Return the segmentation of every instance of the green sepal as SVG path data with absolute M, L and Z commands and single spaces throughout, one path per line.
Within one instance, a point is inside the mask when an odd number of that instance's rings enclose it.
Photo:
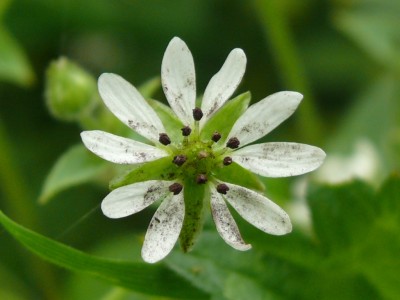
M 190 180 L 186 180 L 184 184 L 185 215 L 182 229 L 179 237 L 181 249 L 185 252 L 190 251 L 193 247 L 196 241 L 202 230 L 204 221 L 204 200 L 207 192 L 205 184 L 199 184 L 195 183 Z
M 214 172 L 214 176 L 218 179 L 225 182 L 231 183 L 245 187 L 254 190 L 262 192 L 266 189 L 265 188 L 262 182 L 258 176 L 248 170 L 233 162 L 231 165 L 223 167 Z
M 251 99 L 251 92 L 246 92 L 239 95 L 233 99 L 229 101 L 216 112 L 206 123 L 201 132 L 201 138 L 205 140 L 209 140 L 214 132 L 219 132 L 223 138 L 218 143 L 223 143 L 228 135 L 234 124 L 237 120 L 247 109 Z
M 153 97 L 160 88 L 161 86 L 161 81 L 158 75 L 146 81 L 139 86 L 138 89 L 141 95 L 146 99 Z
M 178 167 L 172 163 L 172 158 L 169 156 L 160 159 L 135 166 L 131 169 L 120 175 L 115 178 L 110 182 L 109 187 L 112 190 L 125 185 L 151 180 L 174 180 L 178 175 Z
M 156 100 L 148 99 L 148 102 L 153 109 L 154 109 L 161 120 L 170 138 L 174 142 L 180 142 L 182 139 L 182 135 L 181 130 L 184 126 L 180 120 L 176 116 L 172 109 L 166 105 Z

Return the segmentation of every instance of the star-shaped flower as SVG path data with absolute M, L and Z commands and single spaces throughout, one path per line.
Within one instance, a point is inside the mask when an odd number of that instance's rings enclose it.
M 190 51 L 182 40 L 176 37 L 170 42 L 164 55 L 161 73 L 163 90 L 173 112 L 182 122 L 180 128 L 172 129 L 162 122 L 159 115 L 135 88 L 117 74 L 101 74 L 98 84 L 100 94 L 108 109 L 125 124 L 148 140 L 147 144 L 101 131 L 84 131 L 81 135 L 85 146 L 92 152 L 106 160 L 119 164 L 139 165 L 133 172 L 132 183 L 116 188 L 107 195 L 101 205 L 103 213 L 110 218 L 120 218 L 139 212 L 158 200 L 162 201 L 151 221 L 144 239 L 142 257 L 147 262 L 153 263 L 162 259 L 171 251 L 179 237 L 184 250 L 189 250 L 202 226 L 202 212 L 205 204 L 209 203 L 217 230 L 226 243 L 238 250 L 249 250 L 251 246 L 245 243 L 229 210 L 227 203 L 252 225 L 269 234 L 282 235 L 290 232 L 292 227 L 289 217 L 279 206 L 261 194 L 238 184 L 233 178 L 230 182 L 224 182 L 224 176 L 220 176 L 222 170 L 234 171 L 245 168 L 261 176 L 278 177 L 300 175 L 318 168 L 325 158 L 325 153 L 317 147 L 294 143 L 267 143 L 248 145 L 270 132 L 293 113 L 302 99 L 302 95 L 296 92 L 280 92 L 269 96 L 248 108 L 243 114 L 235 116 L 236 111 L 222 118 L 228 120 L 220 130 L 213 131 L 211 127 L 220 123 L 224 104 L 232 95 L 242 79 L 246 65 L 246 56 L 240 48 L 232 50 L 219 72 L 213 76 L 206 89 L 200 107 L 196 107 L 196 90 L 194 62 Z

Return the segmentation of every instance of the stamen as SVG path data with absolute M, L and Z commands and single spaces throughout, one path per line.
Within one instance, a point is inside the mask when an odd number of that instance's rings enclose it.
M 224 158 L 223 161 L 223 165 L 227 166 L 231 164 L 233 162 L 231 157 L 228 157 L 228 156 Z
M 177 164 L 175 165 L 181 166 L 186 162 L 187 158 L 185 155 L 176 155 L 178 156 L 174 156 L 173 161 L 173 163 Z
M 229 191 L 229 187 L 225 184 L 218 184 L 216 188 L 218 193 L 224 194 L 228 193 L 226 192 Z
M 235 149 L 239 147 L 240 143 L 240 141 L 235 137 L 233 137 L 229 139 L 226 145 L 228 148 Z
M 171 141 L 169 137 L 166 133 L 160 133 L 159 136 L 159 142 L 164 145 L 168 145 L 172 142 Z
M 189 126 L 184 126 L 186 127 L 181 128 L 182 134 L 184 136 L 189 136 L 192 130 L 191 129 Z
M 221 138 L 221 134 L 218 132 L 214 132 L 211 139 L 213 140 L 211 141 L 218 142 Z
M 193 110 L 193 117 L 195 121 L 200 121 L 202 119 L 203 115 L 203 113 L 201 109 L 197 107 L 194 109 Z
M 169 191 L 173 193 L 175 195 L 177 195 L 182 191 L 183 187 L 180 183 L 175 182 L 174 184 L 173 182 L 173 184 L 169 186 Z
M 199 174 L 196 179 L 196 183 L 201 184 L 205 184 L 207 181 L 207 176 L 204 174 Z

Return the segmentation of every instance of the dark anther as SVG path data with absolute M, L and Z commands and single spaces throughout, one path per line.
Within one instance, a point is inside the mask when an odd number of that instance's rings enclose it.
M 183 187 L 180 183 L 175 182 L 174 184 L 173 182 L 173 184 L 169 186 L 169 191 L 173 193 L 175 195 L 177 195 L 182 191 Z
M 207 176 L 204 174 L 199 174 L 196 179 L 196 183 L 201 184 L 203 184 L 207 182 Z
M 173 163 L 177 164 L 175 165 L 181 166 L 186 162 L 187 158 L 185 155 L 176 155 L 178 156 L 174 156 L 173 161 Z
M 227 166 L 231 164 L 232 162 L 232 158 L 230 157 L 225 157 L 223 160 L 223 165 Z
M 189 126 L 184 126 L 186 127 L 181 128 L 182 134 L 184 136 L 189 136 L 192 130 L 191 129 Z
M 234 149 L 238 148 L 240 144 L 239 140 L 235 137 L 233 137 L 229 139 L 226 145 L 228 147 L 232 149 Z
M 227 192 L 228 190 L 229 192 L 229 187 L 225 184 L 221 184 L 217 185 L 216 189 L 218 190 L 216 191 L 222 194 L 226 194 Z
M 169 137 L 166 133 L 160 133 L 159 136 L 159 142 L 164 145 L 168 145 L 172 142 L 171 141 Z
M 203 116 L 203 113 L 201 109 L 197 107 L 194 109 L 193 110 L 193 117 L 196 121 L 200 121 Z
M 221 134 L 217 132 L 214 132 L 211 139 L 213 140 L 211 141 L 218 142 L 221 138 Z

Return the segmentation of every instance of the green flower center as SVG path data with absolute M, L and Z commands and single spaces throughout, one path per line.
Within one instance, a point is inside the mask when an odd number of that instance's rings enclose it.
M 199 139 L 198 135 L 194 134 L 187 138 L 185 137 L 183 142 L 179 145 L 177 147 L 173 155 L 174 158 L 173 163 L 179 166 L 179 173 L 178 177 L 183 178 L 189 178 L 194 180 L 192 181 L 201 180 L 197 178 L 202 175 L 205 176 L 206 180 L 212 176 L 212 171 L 216 168 L 220 167 L 221 163 L 221 159 L 213 152 L 213 142 L 204 142 Z M 201 184 L 206 182 L 197 182 Z

